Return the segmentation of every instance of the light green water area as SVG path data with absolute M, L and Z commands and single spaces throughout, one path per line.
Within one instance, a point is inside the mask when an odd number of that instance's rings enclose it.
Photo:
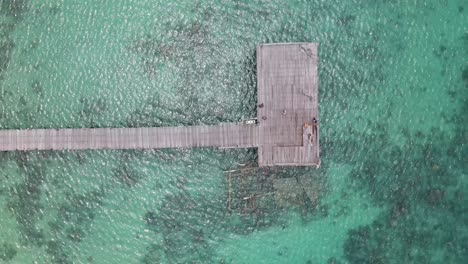
M 0 263 L 368 263 L 468 263 L 468 2 L 461 0 L 407 1 L 287 0 L 138 0 L 116 1 L 77 0 L 2 0 L 0 8 L 0 129 L 163 126 L 173 126 L 235 122 L 256 116 L 256 44 L 281 42 L 319 42 L 319 55 L 321 148 L 322 168 L 257 168 L 257 150 L 182 149 L 131 151 L 0 152 Z

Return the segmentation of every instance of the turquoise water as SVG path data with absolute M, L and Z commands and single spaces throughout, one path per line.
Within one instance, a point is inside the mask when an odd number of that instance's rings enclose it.
M 309 41 L 319 43 L 320 110 L 322 167 L 318 170 L 302 168 L 255 170 L 241 180 L 230 180 L 227 171 L 256 166 L 256 151 L 250 150 L 183 149 L 178 150 L 0 153 L 0 263 L 468 263 L 468 90 L 468 6 L 466 1 L 284 1 L 184 0 L 178 1 L 2 0 L 0 15 L 0 129 L 37 128 L 157 126 L 207 124 L 242 120 L 255 115 L 256 89 L 255 46 L 260 43 Z M 233 202 L 241 203 L 245 191 L 259 194 L 259 210 L 250 214 L 241 214 L 240 206 L 229 209 L 229 192 Z M 297 195 L 281 193 L 271 182 L 285 178 L 289 180 L 309 179 Z

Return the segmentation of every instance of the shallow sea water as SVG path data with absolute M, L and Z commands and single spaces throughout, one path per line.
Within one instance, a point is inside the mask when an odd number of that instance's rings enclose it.
M 274 197 L 259 201 L 260 210 L 250 215 L 228 210 L 229 181 L 227 171 L 256 165 L 256 150 L 181 149 L 175 150 L 0 153 L 0 263 L 468 263 L 468 178 L 468 6 L 466 1 L 304 1 L 238 1 L 231 0 L 175 1 L 3 0 L 0 7 L 0 129 L 38 128 L 167 126 L 234 122 L 255 116 L 256 91 L 255 46 L 261 43 L 310 41 L 319 43 L 320 110 L 322 167 L 318 170 L 305 168 L 255 170 L 255 177 L 248 178 L 262 197 Z M 314 191 L 316 199 L 285 196 L 270 186 L 271 178 L 311 179 L 305 187 Z M 232 195 L 241 199 L 243 192 L 236 184 Z

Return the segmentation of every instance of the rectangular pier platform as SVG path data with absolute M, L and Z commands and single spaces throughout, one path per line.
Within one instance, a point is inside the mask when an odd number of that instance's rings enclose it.
M 318 123 L 312 122 L 318 119 L 318 76 L 317 72 L 318 60 L 317 44 L 311 43 L 292 43 L 288 44 L 274 44 L 258 45 L 257 50 L 257 84 L 258 88 L 257 105 L 257 115 L 259 122 L 260 145 L 258 152 L 258 158 L 259 166 L 273 166 L 277 165 L 290 166 L 319 166 L 320 162 L 319 155 L 319 134 Z
M 318 77 L 317 70 L 318 62 L 317 43 L 286 43 L 284 44 L 266 44 L 257 46 L 257 78 L 258 82 L 257 115 L 258 124 L 222 124 L 213 126 L 125 128 L 44 129 L 10 130 L 0 130 L 0 151 L 63 150 L 110 149 L 190 148 L 195 147 L 244 148 L 258 148 L 258 166 L 320 166 L 319 149 L 318 100 Z

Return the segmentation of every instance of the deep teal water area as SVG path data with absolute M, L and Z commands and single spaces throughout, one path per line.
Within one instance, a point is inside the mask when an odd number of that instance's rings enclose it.
M 228 171 L 256 165 L 256 150 L 187 149 L 142 151 L 103 151 L 0 153 L 0 263 L 468 263 L 468 4 L 463 0 L 415 1 L 224 0 L 176 1 L 145 0 L 113 1 L 69 0 L 2 0 L 0 8 L 0 129 L 86 127 L 119 127 L 212 124 L 240 121 L 255 115 L 256 91 L 255 46 L 260 43 L 309 41 L 319 43 L 320 110 L 322 167 L 318 170 L 306 168 L 255 170 L 242 178 L 229 181 Z M 253 193 L 258 195 L 258 211 L 242 213 L 243 196 Z M 301 187 L 285 193 L 274 182 L 278 180 L 301 182 Z

